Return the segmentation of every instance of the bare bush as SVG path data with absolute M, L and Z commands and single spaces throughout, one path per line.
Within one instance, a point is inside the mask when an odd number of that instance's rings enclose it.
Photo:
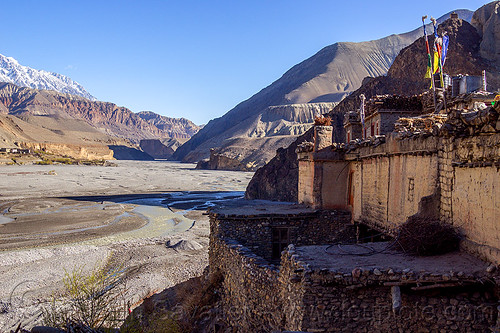
M 460 242 L 460 235 L 454 227 L 437 220 L 430 219 L 417 216 L 411 216 L 408 220 L 399 227 L 397 239 L 395 245 L 408 254 L 423 256 L 427 256 L 443 254 L 457 250 Z
M 64 282 L 65 290 L 61 297 L 54 298 L 50 305 L 43 310 L 44 323 L 49 326 L 64 329 L 68 329 L 71 327 L 83 327 L 87 329 L 91 332 L 98 332 L 115 327 L 119 327 L 127 315 L 127 311 L 125 297 L 126 286 L 124 282 L 125 272 L 121 265 L 113 264 L 97 264 L 90 272 L 85 273 L 82 267 L 78 268 L 71 272 L 65 274 Z

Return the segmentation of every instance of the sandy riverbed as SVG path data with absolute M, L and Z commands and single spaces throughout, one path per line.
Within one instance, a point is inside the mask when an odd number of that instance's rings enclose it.
M 0 331 L 7 331 L 22 322 L 25 327 L 30 327 L 40 320 L 40 309 L 53 293 L 60 292 L 65 272 L 81 267 L 87 270 L 112 256 L 114 260 L 122 263 L 132 272 L 127 280 L 128 296 L 133 304 L 149 293 L 162 290 L 201 273 L 207 263 L 208 236 L 209 232 L 208 219 L 203 213 L 211 203 L 241 195 L 253 173 L 218 171 L 195 170 L 194 165 L 157 161 L 152 162 L 118 161 L 116 167 L 51 165 L 0 166 Z M 175 250 L 164 245 L 168 239 L 173 244 L 180 240 L 198 243 L 204 247 L 200 250 Z

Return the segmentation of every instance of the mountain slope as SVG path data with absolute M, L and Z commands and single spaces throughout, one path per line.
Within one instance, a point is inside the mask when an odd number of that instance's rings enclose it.
M 7 82 L 12 83 L 18 86 L 36 89 L 41 89 L 52 90 L 79 96 L 95 101 L 96 99 L 90 94 L 79 84 L 68 77 L 60 74 L 35 69 L 25 66 L 19 64 L 18 61 L 11 57 L 7 57 L 0 54 L 0 82 Z
M 359 105 L 359 95 L 363 93 L 367 98 L 379 94 L 397 94 L 410 95 L 420 93 L 429 88 L 429 81 L 423 79 L 426 71 L 426 58 L 424 37 L 423 36 L 401 51 L 390 68 L 387 75 L 368 80 L 363 86 L 339 103 L 329 115 L 333 120 L 334 132 L 341 133 L 333 138 L 337 142 L 342 142 L 344 138 L 342 131 L 342 120 L 345 112 L 356 109 Z M 297 201 L 298 167 L 297 156 L 295 152 L 298 143 L 312 140 L 312 130 L 300 137 L 286 149 L 281 149 L 269 163 L 257 171 L 247 187 L 246 197 L 253 199 L 267 199 L 289 201 Z M 489 61 L 481 57 L 481 52 L 482 39 L 475 28 L 465 21 L 450 19 L 439 26 L 439 31 L 445 30 L 450 38 L 450 44 L 444 72 L 451 74 L 468 73 L 474 75 L 480 74 L 483 69 L 487 71 L 492 90 L 500 88 L 499 82 L 500 76 L 498 69 Z M 286 174 L 286 178 L 281 176 Z
M 250 137 L 249 133 L 253 133 L 256 120 L 268 107 L 289 104 L 316 102 L 338 102 L 347 95 L 360 87 L 363 79 L 368 76 L 375 76 L 384 75 L 400 50 L 422 35 L 422 27 L 411 32 L 399 35 L 392 35 L 378 40 L 358 43 L 338 43 L 325 47 L 316 54 L 287 71 L 282 77 L 247 100 L 239 104 L 220 118 L 212 120 L 186 143 L 174 153 L 174 159 L 193 162 L 208 157 L 210 148 L 219 147 L 226 149 L 234 138 Z M 473 12 L 466 10 L 459 10 L 459 16 L 470 20 Z M 439 21 L 443 20 L 449 16 L 443 16 Z
M 185 138 L 198 127 L 186 119 L 179 119 L 169 118 L 170 128 L 166 122 L 160 128 L 124 107 L 119 107 L 112 103 L 93 101 L 81 97 L 48 90 L 39 90 L 26 88 L 7 83 L 0 83 L 0 112 L 16 116 L 23 119 L 36 119 L 40 122 L 42 118 L 32 118 L 42 116 L 46 118 L 63 119 L 74 119 L 84 121 L 95 129 L 108 135 L 128 140 L 137 144 L 143 139 L 171 138 L 172 133 Z M 64 125 L 62 121 L 60 130 L 64 131 Z
M 169 138 L 185 139 L 189 138 L 199 131 L 201 127 L 196 125 L 191 121 L 187 119 L 183 118 L 172 118 L 163 116 L 150 111 L 142 111 L 137 113 L 136 113 L 140 118 L 155 126 L 166 133 Z

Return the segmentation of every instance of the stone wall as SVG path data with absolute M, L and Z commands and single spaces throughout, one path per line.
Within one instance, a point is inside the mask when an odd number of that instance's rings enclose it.
M 454 273 L 444 276 L 407 270 L 397 271 L 390 269 L 356 269 L 349 273 L 329 269 L 311 268 L 292 247 L 283 256 L 280 271 L 280 280 L 285 285 L 285 291 L 288 295 L 283 307 L 287 329 L 311 332 L 387 332 L 391 331 L 416 332 L 426 332 L 444 330 L 467 332 L 487 331 L 496 325 L 498 317 L 497 300 L 493 286 L 482 286 L 480 282 L 464 287 L 447 288 L 446 283 L 450 281 L 469 280 L 473 277 Z M 401 299 L 400 307 L 394 308 L 391 289 L 395 287 L 399 288 Z M 432 288 L 418 287 L 427 282 Z
M 353 239 L 355 236 L 354 226 L 350 223 L 351 219 L 350 213 L 345 211 L 333 211 L 329 212 L 319 212 L 279 215 L 281 214 L 238 215 L 230 216 L 219 213 L 210 213 L 211 242 L 216 243 L 219 238 L 236 240 L 257 255 L 269 260 L 273 260 L 272 253 L 272 232 L 273 228 L 288 228 L 289 232 L 289 243 L 299 245 L 327 244 L 341 240 Z
M 282 302 L 280 290 L 282 289 L 278 279 L 279 272 L 275 266 L 271 265 L 264 259 L 254 254 L 247 248 L 230 239 L 218 239 L 210 243 L 210 274 L 222 274 L 223 281 L 221 298 L 222 314 L 225 322 L 237 332 L 269 332 L 282 327 Z
M 409 331 L 429 332 L 438 331 L 485 332 L 499 327 L 498 292 L 487 277 L 476 277 L 469 273 L 451 271 L 443 275 L 420 271 L 389 269 L 357 268 L 348 273 L 340 268 L 311 267 L 300 252 L 301 248 L 296 248 L 292 245 L 283 252 L 279 268 L 271 264 L 234 240 L 216 238 L 211 242 L 210 261 L 210 274 L 222 274 L 223 279 L 221 299 L 222 319 L 236 332 L 279 332 L 283 330 L 313 332 L 369 332 Z M 394 289 L 400 293 L 400 304 L 394 302 Z

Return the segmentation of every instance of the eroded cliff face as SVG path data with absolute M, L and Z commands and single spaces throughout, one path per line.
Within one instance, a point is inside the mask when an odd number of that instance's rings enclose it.
M 12 115 L 0 114 L 0 147 L 4 147 L 11 148 L 16 147 L 27 148 L 38 151 L 44 151 L 51 154 L 71 157 L 77 159 L 95 160 L 110 159 L 114 159 L 113 151 L 109 149 L 108 145 L 130 145 L 130 143 L 115 137 L 110 136 L 100 132 L 95 129 L 82 120 L 61 118 L 55 118 L 39 116 L 26 116 L 22 119 Z
M 120 159 L 153 159 L 135 146 L 143 139 L 162 139 L 174 137 L 180 140 L 186 140 L 200 128 L 186 119 L 178 119 L 165 117 L 149 112 L 138 115 L 127 109 L 111 103 L 92 101 L 82 97 L 45 90 L 39 90 L 19 87 L 9 83 L 0 83 L 0 119 L 0 146 L 10 147 L 17 146 L 21 143 L 26 147 L 37 149 L 44 149 L 53 153 L 77 158 L 92 159 L 106 159 L 114 157 Z M 162 153 L 151 151 L 154 156 Z M 177 148 L 179 144 L 169 147 Z
M 277 149 L 286 147 L 298 137 L 310 129 L 314 122 L 314 117 L 330 112 L 337 103 L 304 103 L 302 104 L 291 104 L 272 106 L 268 107 L 260 114 L 254 117 L 253 121 L 245 122 L 234 128 L 234 136 L 228 138 L 216 145 L 214 141 L 210 141 L 211 146 L 206 146 L 207 150 L 196 149 L 185 156 L 184 161 L 196 162 L 209 157 L 209 163 L 200 163 L 198 167 L 220 170 L 254 171 L 268 162 L 275 156 Z M 210 151 L 210 156 L 207 156 L 206 151 Z
M 46 143 L 24 142 L 19 142 L 18 145 L 23 148 L 28 148 L 34 151 L 41 151 L 50 154 L 66 156 L 80 160 L 110 160 L 114 159 L 114 152 L 108 146 L 102 145 L 88 145 L 84 146 L 80 145 L 57 143 Z
M 400 52 L 394 61 L 386 76 L 366 80 L 362 86 L 339 103 L 329 114 L 332 119 L 334 142 L 343 142 L 345 137 L 343 131 L 342 120 L 344 113 L 359 108 L 359 97 L 362 93 L 368 98 L 381 94 L 396 94 L 408 96 L 421 93 L 429 88 L 429 80 L 423 79 L 426 71 L 426 61 L 425 42 L 423 36 Z M 500 89 L 500 74 L 495 66 L 489 61 L 481 56 L 481 47 L 482 39 L 474 27 L 467 22 L 460 19 L 449 19 L 439 26 L 439 31 L 446 31 L 450 38 L 450 43 L 447 60 L 445 66 L 445 72 L 453 75 L 466 73 L 472 75 L 481 75 L 482 70 L 486 70 L 489 90 Z M 292 144 L 274 158 L 266 165 L 257 171 L 247 188 L 246 197 L 253 199 L 269 199 L 287 201 L 296 201 L 298 176 L 296 169 L 297 157 L 295 151 L 298 141 Z M 280 175 L 288 175 L 286 181 L 277 182 L 276 178 Z M 434 42 L 432 37 L 429 42 Z M 299 140 L 304 141 L 302 136 Z
M 298 181 L 298 161 L 295 151 L 298 145 L 305 141 L 312 141 L 314 131 L 310 129 L 287 147 L 278 149 L 274 158 L 264 166 L 258 169 L 248 185 L 245 194 L 246 199 L 255 199 L 274 200 L 294 202 L 297 201 Z

